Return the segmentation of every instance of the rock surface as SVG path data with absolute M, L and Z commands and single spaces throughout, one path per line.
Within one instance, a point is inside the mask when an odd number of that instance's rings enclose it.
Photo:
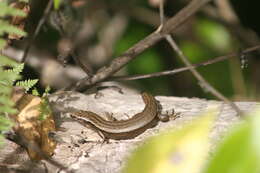
M 133 150 L 143 142 L 146 138 L 157 134 L 170 128 L 180 128 L 186 123 L 199 116 L 211 106 L 215 106 L 219 108 L 218 117 L 210 135 L 212 146 L 214 146 L 215 142 L 221 138 L 228 128 L 240 119 L 236 116 L 236 112 L 228 105 L 218 101 L 212 101 L 195 98 L 184 98 L 176 97 L 156 96 L 156 99 L 160 101 L 164 112 L 173 110 L 179 114 L 179 118 L 165 123 L 160 122 L 156 127 L 147 130 L 142 134 L 133 139 L 125 140 L 112 140 L 108 143 L 101 143 L 102 140 L 96 132 L 81 125 L 71 119 L 68 112 L 79 110 L 88 110 L 105 116 L 106 113 L 113 113 L 113 117 L 119 120 L 126 119 L 139 112 L 144 108 L 144 104 L 141 98 L 140 94 L 130 91 L 126 91 L 122 94 L 115 90 L 111 89 L 103 89 L 98 95 L 94 94 L 86 95 L 74 92 L 63 92 L 55 94 L 50 97 L 51 104 L 54 109 L 56 118 L 57 126 L 66 130 L 56 132 L 57 138 L 60 142 L 57 147 L 53 159 L 78 173 L 84 172 L 93 173 L 115 173 L 120 171 L 126 162 L 126 160 Z M 47 168 L 49 173 L 59 172 L 59 169 L 44 161 L 40 164 L 32 163 L 21 149 L 14 143 L 7 141 L 0 151 L 0 172 L 45 172 Z M 237 102 L 238 107 L 244 111 L 250 111 L 260 106 L 260 103 L 250 102 Z

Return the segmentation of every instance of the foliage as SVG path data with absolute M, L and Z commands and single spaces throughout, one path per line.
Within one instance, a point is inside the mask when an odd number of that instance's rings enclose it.
M 32 89 L 33 85 L 34 87 L 35 85 L 38 81 L 38 79 L 27 79 L 29 80 L 19 81 L 16 83 L 16 86 L 21 86 L 22 87 L 27 91 L 29 91 L 31 87 Z
M 54 0 L 54 7 L 55 9 L 59 9 L 59 7 L 61 3 L 62 0 Z
M 232 128 L 229 132 L 225 139 L 221 142 L 208 165 L 204 172 L 205 173 L 215 173 L 222 172 L 227 173 L 225 172 L 232 173 L 248 173 L 246 172 L 255 173 L 260 173 L 260 164 L 259 166 L 260 158 L 260 130 L 259 126 L 260 120 L 260 110 L 256 110 L 258 111 L 253 112 L 247 117 L 248 119 Z
M 20 74 L 23 70 L 24 64 L 19 64 L 14 61 L 13 61 L 6 57 L 2 56 L 1 58 L 2 62 L 0 65 L 0 106 L 0 131 L 7 130 L 9 129 L 12 123 L 6 117 L 7 114 L 14 114 L 18 111 L 14 108 L 13 109 L 14 104 L 11 98 L 12 89 L 15 82 L 21 78 Z M 18 81 L 15 86 L 22 86 L 27 91 L 36 84 L 37 80 L 27 80 L 23 81 Z M 8 69 L 7 70 L 4 68 L 8 67 Z
M 6 0 L 1 0 L 0 2 L 0 38 L 0 50 L 4 48 L 6 44 L 6 40 L 2 39 L 1 37 L 3 37 L 5 33 L 6 34 L 14 34 L 22 36 L 25 36 L 26 34 L 24 31 L 11 24 L 6 20 L 5 21 L 5 17 L 13 16 L 17 16 L 22 17 L 26 16 L 26 12 L 25 14 L 22 10 L 11 7 L 8 5 L 8 1 Z M 3 59 L 5 58 L 1 58 L 1 60 Z
M 138 58 L 132 61 L 126 66 L 128 74 L 130 75 L 145 74 L 162 71 L 164 70 L 166 65 L 165 65 L 163 61 L 163 56 L 155 49 L 148 49 L 138 56 Z M 117 41 L 115 48 L 115 56 L 119 56 L 121 53 L 125 51 L 139 40 L 142 40 L 145 36 L 151 32 L 148 27 L 142 26 L 141 24 L 136 22 L 131 22 L 133 23 L 130 23 L 128 28 L 124 35 L 121 39 Z M 137 80 L 138 84 L 139 90 L 145 90 L 154 93 L 155 95 L 158 94 L 162 95 L 167 93 L 170 89 L 167 84 L 165 78 L 151 78 L 153 79 Z
M 7 114 L 13 114 L 17 112 L 15 108 L 13 108 L 14 104 L 11 99 L 12 88 L 14 84 L 14 82 L 21 78 L 20 74 L 24 67 L 24 64 L 19 64 L 16 62 L 2 55 L 0 55 L 0 108 L 0 131 L 7 130 L 10 128 L 11 124 L 12 124 L 10 120 L 6 118 Z M 6 17 L 14 16 L 18 16 L 23 17 L 27 15 L 21 10 L 14 8 L 10 6 L 9 5 L 7 0 L 1 0 L 0 3 L 0 50 L 1 50 L 6 46 L 7 42 L 7 41 L 2 38 L 6 34 L 15 34 L 21 36 L 25 36 L 26 34 L 25 32 L 9 23 Z M 23 2 L 28 2 L 28 0 L 23 0 Z M 29 84 L 33 84 L 30 82 L 26 83 Z
M 6 42 L 5 40 L 1 38 L 2 36 L 3 38 L 4 34 L 13 34 L 21 36 L 25 36 L 26 34 L 24 31 L 9 23 L 9 21 L 3 19 L 6 19 L 3 17 L 13 16 L 17 16 L 22 17 L 26 16 L 26 12 L 25 14 L 23 11 L 9 6 L 7 0 L 1 0 L 0 3 L 0 27 L 0 50 L 3 49 L 6 44 Z
M 144 172 L 162 173 L 166 172 L 183 173 L 190 172 L 213 173 L 217 173 L 221 172 L 226 173 L 258 173 L 260 170 L 260 165 L 258 164 L 260 161 L 260 130 L 259 126 L 260 120 L 260 109 L 248 115 L 246 120 L 237 124 L 229 130 L 226 136 L 217 146 L 215 151 L 211 155 L 206 154 L 209 152 L 209 141 L 208 137 L 216 112 L 210 112 L 179 130 L 175 130 L 165 133 L 164 133 L 149 140 L 133 154 L 124 170 L 125 173 Z M 211 158 L 205 159 L 207 155 Z
M 42 120 L 46 119 L 48 117 L 45 117 L 51 114 L 51 110 L 49 102 L 47 98 L 47 94 L 48 95 L 50 91 L 50 87 L 48 87 L 50 86 L 46 87 L 45 91 L 42 96 L 40 107 L 40 114 L 39 119 Z M 38 95 L 40 94 L 37 91 Z
M 8 130 L 12 124 L 10 120 L 6 118 L 7 114 L 14 114 L 18 111 L 14 108 L 13 109 L 14 104 L 11 99 L 11 96 L 13 85 L 20 86 L 24 88 L 26 92 L 30 90 L 38 81 L 37 79 L 30 79 L 22 81 L 16 81 L 21 78 L 20 74 L 24 68 L 24 64 L 20 64 L 2 55 L 0 55 L 0 100 L 0 131 Z M 27 34 L 23 30 L 9 23 L 4 17 L 15 16 L 19 16 L 24 17 L 26 14 L 22 11 L 13 7 L 9 6 L 6 0 L 0 0 L 0 39 L 0 50 L 6 47 L 7 41 L 2 38 L 6 34 L 15 34 L 19 36 L 24 36 Z M 42 104 L 40 105 L 41 119 L 43 119 L 44 115 L 48 115 L 50 111 L 47 100 L 43 98 Z M 38 93 L 36 89 L 34 89 L 34 94 Z M 28 2 L 28 0 L 19 0 L 24 2 Z M 46 89 L 45 96 L 49 90 L 50 89 Z
M 8 119 L 6 117 L 7 114 L 12 114 L 16 113 L 16 109 L 13 108 L 14 104 L 11 100 L 11 95 L 13 82 L 21 77 L 19 76 L 21 75 L 14 73 L 12 73 L 3 69 L 4 66 L 1 63 L 0 68 L 0 111 L 0 129 L 1 131 L 9 129 L 11 125 L 11 121 Z M 11 67 L 13 67 L 14 68 L 16 64 L 14 61 L 7 60 L 7 58 L 2 56 L 1 59 L 2 60 L 6 62 L 11 62 L 4 65 Z
M 129 161 L 124 172 L 128 173 L 141 172 L 145 173 L 152 172 L 157 173 L 170 172 L 179 173 L 198 172 L 190 170 L 197 170 L 201 169 L 203 165 L 209 149 L 208 137 L 216 112 L 212 111 L 205 114 L 202 118 L 198 119 L 191 124 L 187 124 L 186 126 L 179 130 L 173 130 L 169 132 L 160 135 L 153 138 L 148 141 L 134 153 L 133 157 Z
M 232 46 L 232 41 L 231 36 L 227 29 L 222 25 L 216 22 L 214 22 L 211 20 L 201 19 L 199 18 L 195 25 L 195 30 L 196 34 L 200 39 L 202 43 L 202 44 L 206 45 L 211 49 L 217 52 L 225 53 L 229 52 L 233 45 Z

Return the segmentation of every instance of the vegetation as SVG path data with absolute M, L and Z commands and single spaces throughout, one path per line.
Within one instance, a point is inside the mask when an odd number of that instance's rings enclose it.
M 257 124 L 260 122 L 260 110 L 254 111 L 248 116 L 247 120 L 232 127 L 221 141 L 216 145 L 216 149 L 210 151 L 209 145 L 209 133 L 217 114 L 216 110 L 212 110 L 207 113 L 196 120 L 192 123 L 185 126 L 181 129 L 177 130 L 175 129 L 169 132 L 165 132 L 160 135 L 150 139 L 133 154 L 124 170 L 125 173 L 131 173 L 140 172 L 147 173 L 151 172 L 160 173 L 168 172 L 181 173 L 193 172 L 210 173 L 217 173 L 221 172 L 226 173 L 248 173 L 246 172 L 254 173 L 258 173 L 260 169 L 259 163 L 260 159 L 260 148 L 259 141 L 260 129 Z
M 20 65 L 14 61 L 2 55 L 0 55 L 0 131 L 8 130 L 12 124 L 9 119 L 6 118 L 8 113 L 9 114 L 13 114 L 17 111 L 13 108 L 14 104 L 11 100 L 12 86 L 13 88 L 14 82 L 19 79 L 20 79 L 20 75 L 19 75 L 23 67 L 23 64 Z M 23 36 L 26 35 L 25 32 L 7 22 L 4 18 L 4 17 L 11 16 L 20 16 L 24 17 L 25 15 L 22 11 L 11 7 L 8 5 L 6 0 L 1 0 L 0 3 L 0 50 L 1 50 L 6 46 L 7 42 L 3 37 L 4 35 L 9 34 L 15 34 Z M 8 70 L 4 69 L 7 67 L 11 69 Z
M 216 118 L 217 110 L 210 110 L 190 124 L 186 125 L 181 129 L 163 133 L 150 139 L 132 155 L 123 171 L 127 173 L 144 172 L 152 172 L 161 173 L 165 172 L 184 173 L 188 172 L 215 173 L 219 172 L 230 173 L 260 173 L 260 141 L 260 129 L 258 125 L 260 121 L 260 110 L 254 110 L 247 118 L 230 129 L 224 139 L 217 144 L 215 150 L 210 150 L 210 141 L 208 137 L 213 124 Z M 107 5 L 107 9 L 97 14 L 89 8 L 87 12 L 102 19 L 94 21 L 96 33 L 86 40 L 78 40 L 79 34 L 74 37 L 75 31 L 68 33 L 67 29 L 76 29 L 78 24 L 68 22 L 83 23 L 77 15 L 84 14 L 79 8 L 74 11 L 66 0 L 54 0 L 53 9 L 45 27 L 46 30 L 39 35 L 40 44 L 36 42 L 36 47 L 45 47 L 56 57 L 62 57 L 64 52 L 57 50 L 53 45 L 58 46 L 68 42 L 68 47 L 79 46 L 80 54 L 94 53 L 91 55 L 101 55 L 105 52 L 107 56 L 102 65 L 92 59 L 93 71 L 99 72 L 99 68 L 114 60 L 113 57 L 132 56 L 136 51 L 124 54 L 127 49 L 154 31 L 148 22 L 144 24 L 138 21 L 138 17 L 132 20 L 127 20 L 129 26 L 119 26 L 127 28 L 119 36 L 119 40 L 113 40 L 113 46 L 110 36 L 108 40 L 103 39 L 106 32 L 101 29 L 104 24 L 110 25 L 107 21 L 111 14 L 117 17 L 126 18 L 134 14 L 122 15 L 113 11 L 117 6 L 118 1 L 108 1 L 100 3 L 102 8 Z M 190 31 L 182 31 L 189 36 L 183 37 L 182 33 L 176 34 L 176 39 L 182 50 L 192 63 L 200 63 L 204 61 L 209 61 L 214 57 L 222 55 L 237 49 L 243 45 L 232 32 L 232 28 L 225 27 L 223 20 L 213 20 L 205 14 L 193 19 L 192 39 L 189 38 Z M 258 97 L 254 90 L 258 85 L 253 83 L 259 76 L 247 69 L 241 72 L 240 66 L 245 66 L 245 56 L 242 52 L 237 58 L 198 70 L 209 82 L 226 96 L 230 98 L 240 98 L 244 99 L 250 96 L 257 101 Z M 9 130 L 12 124 L 7 115 L 17 113 L 11 98 L 13 86 L 22 86 L 28 93 L 39 81 L 34 79 L 22 80 L 29 77 L 21 75 L 26 68 L 24 63 L 20 63 L 0 54 L 0 132 Z M 145 79 L 140 82 L 130 84 L 141 90 L 147 90 L 156 95 L 192 96 L 210 98 L 215 98 L 207 92 L 207 88 L 196 84 L 202 84 L 186 74 L 171 80 L 162 77 L 155 79 Z M 127 75 L 146 74 L 176 68 L 183 64 L 180 60 L 166 57 L 174 57 L 172 50 L 163 42 L 148 50 L 141 52 L 136 60 L 129 62 L 125 70 L 121 70 Z M 10 43 L 9 36 L 25 37 L 27 33 L 9 21 L 11 17 L 24 17 L 28 14 L 23 11 L 9 5 L 7 0 L 0 0 L 0 51 Z M 46 88 L 42 98 L 40 109 L 41 114 L 39 119 L 44 120 L 50 113 L 50 108 L 46 96 L 50 92 L 50 87 L 40 86 Z M 67 24 L 58 33 L 50 26 L 53 19 L 63 24 L 56 17 L 64 13 Z M 106 46 L 110 47 L 101 53 L 94 54 L 96 49 L 106 48 Z M 76 48 L 64 53 L 72 57 L 77 54 L 73 52 Z M 79 44 L 88 42 L 86 52 Z M 75 62 L 68 59 L 68 63 L 80 66 L 76 60 L 72 58 Z M 147 7 L 146 1 L 137 1 L 142 6 Z M 32 94 L 39 96 L 37 89 L 33 89 Z M 63 61 L 63 66 L 67 64 L 65 55 Z M 92 74 L 88 74 L 87 70 L 81 67 L 91 78 Z M 69 10 L 71 19 L 66 18 Z M 242 73 L 248 74 L 244 79 Z M 28 0 L 19 0 L 23 2 L 28 3 Z M 125 9 L 126 14 L 132 12 Z M 53 86 L 60 81 L 55 80 Z M 93 44 L 100 41 L 100 45 Z M 71 46 L 72 41 L 76 44 Z M 31 75 L 32 71 L 26 73 Z M 77 30 L 76 33 L 81 33 Z M 250 82 L 243 82 L 253 80 Z
M 36 84 L 38 80 L 32 79 L 21 81 L 17 81 L 22 78 L 20 74 L 24 68 L 24 63 L 18 63 L 11 59 L 0 54 L 0 131 L 10 130 L 12 123 L 7 117 L 8 114 L 14 114 L 18 111 L 14 108 L 14 104 L 11 97 L 13 86 L 19 86 L 24 87 L 27 92 L 31 88 Z M 22 30 L 8 22 L 8 17 L 16 16 L 25 17 L 26 15 L 24 12 L 9 5 L 7 0 L 1 0 L 0 3 L 0 51 L 7 45 L 7 40 L 3 37 L 10 34 L 14 34 L 18 36 L 26 36 L 26 33 Z M 0 135 L 1 139 L 2 137 L 1 133 Z M 26 2 L 28 1 L 20 0 Z

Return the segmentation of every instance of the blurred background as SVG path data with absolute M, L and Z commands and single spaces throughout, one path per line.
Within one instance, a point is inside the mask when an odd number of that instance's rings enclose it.
M 72 49 L 80 61 L 87 66 L 92 73 L 108 63 L 113 59 L 157 29 L 160 23 L 158 4 L 161 0 L 130 0 L 126 1 L 114 0 L 63 0 L 58 10 L 53 10 L 34 41 L 30 49 L 23 74 L 24 79 L 40 78 L 38 87 L 44 89 L 48 84 L 54 91 L 75 82 L 86 75 L 67 51 Z M 258 19 L 259 13 L 259 0 L 253 0 L 249 2 L 241 0 L 217 0 L 207 5 L 171 34 L 177 43 L 192 63 L 199 63 L 223 55 L 257 45 L 259 43 L 260 23 Z M 255 52 L 243 55 L 210 65 L 196 68 L 217 90 L 232 100 L 244 100 L 259 101 L 259 91 L 260 85 L 259 74 L 260 69 L 259 50 Z M 174 75 L 124 82 L 128 86 L 157 95 L 161 95 L 215 99 L 201 87 L 190 72 L 186 71 Z M 115 75 L 129 75 L 146 74 L 179 68 L 185 66 L 164 39 L 144 52 Z M 24 50 L 38 23 L 42 16 L 48 1 L 30 1 L 31 10 L 27 19 L 25 30 L 30 37 L 12 42 L 9 52 L 15 55 Z M 165 18 L 173 17 L 181 9 L 191 1 L 189 0 L 165 0 L 164 5 Z

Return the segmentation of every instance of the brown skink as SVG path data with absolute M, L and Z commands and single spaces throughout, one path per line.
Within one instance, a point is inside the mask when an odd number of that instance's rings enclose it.
M 75 120 L 86 126 L 93 128 L 95 130 L 97 130 L 102 137 L 108 139 L 127 139 L 132 138 L 142 133 L 148 128 L 150 128 L 156 125 L 159 120 L 164 122 L 169 120 L 169 115 L 162 115 L 160 112 L 159 104 L 157 100 L 151 95 L 147 93 L 143 93 L 142 98 L 145 104 L 145 107 L 143 111 L 134 115 L 134 116 L 126 120 L 108 121 L 103 118 L 95 113 L 88 111 L 82 111 L 71 113 L 71 117 Z

